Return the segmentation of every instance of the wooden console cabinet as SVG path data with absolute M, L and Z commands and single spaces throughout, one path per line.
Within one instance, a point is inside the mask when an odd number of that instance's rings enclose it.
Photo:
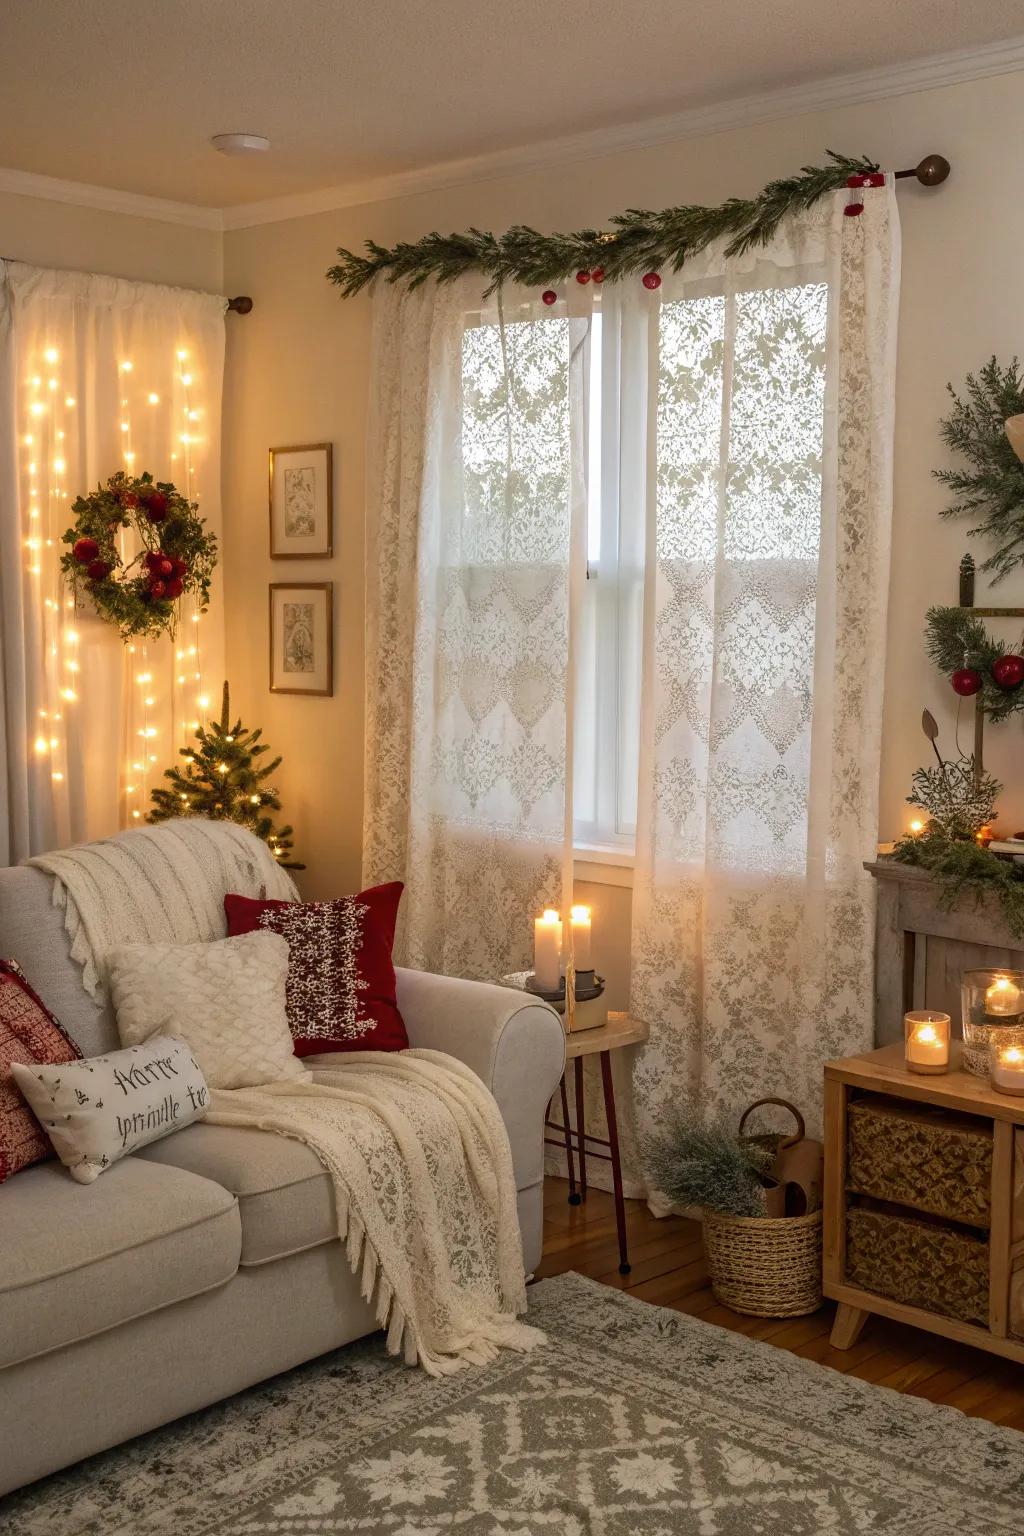
M 1024 1098 L 994 1092 L 987 1081 L 959 1070 L 956 1046 L 952 1072 L 929 1077 L 906 1070 L 902 1045 L 890 1045 L 865 1055 L 827 1063 L 825 1075 L 824 1293 L 839 1303 L 831 1342 L 839 1349 L 851 1347 L 872 1312 L 1024 1362 Z M 877 1291 L 856 1280 L 866 1267 L 850 1248 L 853 1235 L 860 1244 L 865 1227 L 893 1233 L 905 1259 L 919 1242 L 923 1275 L 936 1268 L 935 1252 L 968 1255 L 961 1282 L 964 1314 L 975 1308 L 973 1321 L 952 1314 L 962 1297 L 952 1277 L 944 1312 L 898 1299 L 909 1283 L 895 1265 L 888 1274 L 880 1268 Z M 901 1173 L 894 1161 L 888 1189 L 884 1158 L 875 1173 L 866 1176 L 852 1123 L 864 1121 L 865 1111 L 909 1123 L 908 1145 L 920 1129 L 920 1164 Z M 946 1126 L 970 1145 L 968 1168 L 976 1176 L 974 1199 L 928 1198 L 928 1138 L 943 1134 Z M 968 1299 L 968 1266 L 973 1276 L 973 1301 Z M 982 1186 L 977 1188 L 978 1168 L 983 1169 Z

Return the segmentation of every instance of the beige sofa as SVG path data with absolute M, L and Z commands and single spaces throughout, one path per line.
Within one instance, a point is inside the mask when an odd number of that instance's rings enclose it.
M 128 1157 L 90 1186 L 77 1185 L 55 1159 L 25 1170 L 0 1186 L 0 1494 L 375 1330 L 375 1320 L 361 1299 L 336 1235 L 332 1186 L 308 1147 L 267 1133 L 197 1123 Z M 471 1066 L 494 1093 L 506 1122 L 513 1152 L 526 1267 L 536 1266 L 541 1250 L 544 1109 L 563 1069 L 564 1043 L 560 1020 L 545 1004 L 500 987 L 399 970 L 398 996 L 412 1044 L 446 1051 Z M 61 912 L 52 906 L 52 879 L 34 868 L 0 869 L 0 955 L 14 959 L 87 1056 L 118 1045 L 113 1018 L 89 999 L 68 949 Z

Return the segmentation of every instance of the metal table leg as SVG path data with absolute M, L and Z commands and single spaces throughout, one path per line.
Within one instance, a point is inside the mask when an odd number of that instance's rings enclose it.
M 587 1195 L 587 1154 L 585 1128 L 584 1082 L 583 1061 L 582 1057 L 576 1057 L 574 1066 L 577 1141 L 580 1165 L 580 1189 L 581 1199 L 585 1202 Z
M 608 1139 L 613 1178 L 613 1185 L 619 1253 L 619 1273 L 625 1275 L 630 1272 L 631 1266 L 628 1261 L 624 1200 L 622 1188 L 621 1165 L 618 1141 L 613 1082 L 610 1051 L 601 1051 L 600 1056 L 605 1109 L 608 1128 Z

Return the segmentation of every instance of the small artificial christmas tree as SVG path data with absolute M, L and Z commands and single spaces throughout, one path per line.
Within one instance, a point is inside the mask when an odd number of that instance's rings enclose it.
M 281 810 L 276 790 L 266 782 L 282 764 L 280 755 L 263 767 L 256 760 L 271 749 L 260 742 L 261 730 L 247 731 L 239 720 L 230 725 L 228 682 L 224 683 L 221 719 L 196 730 L 196 747 L 181 748 L 179 755 L 185 760 L 185 768 L 171 767 L 163 773 L 170 786 L 152 789 L 153 806 L 146 818 L 150 824 L 181 816 L 201 815 L 214 819 L 229 819 L 247 828 L 267 843 L 284 868 L 302 869 L 306 866 L 291 860 L 292 830 L 290 824 L 276 830 L 270 812 Z

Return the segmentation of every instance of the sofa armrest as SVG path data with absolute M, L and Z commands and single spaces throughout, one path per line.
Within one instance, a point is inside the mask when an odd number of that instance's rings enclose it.
M 445 1052 L 466 1064 L 480 1077 L 496 1099 L 508 1130 L 518 1188 L 524 1189 L 543 1177 L 544 1123 L 546 1105 L 557 1086 L 566 1060 L 562 1021 L 547 1003 L 511 988 L 397 968 L 397 998 L 411 1046 Z

